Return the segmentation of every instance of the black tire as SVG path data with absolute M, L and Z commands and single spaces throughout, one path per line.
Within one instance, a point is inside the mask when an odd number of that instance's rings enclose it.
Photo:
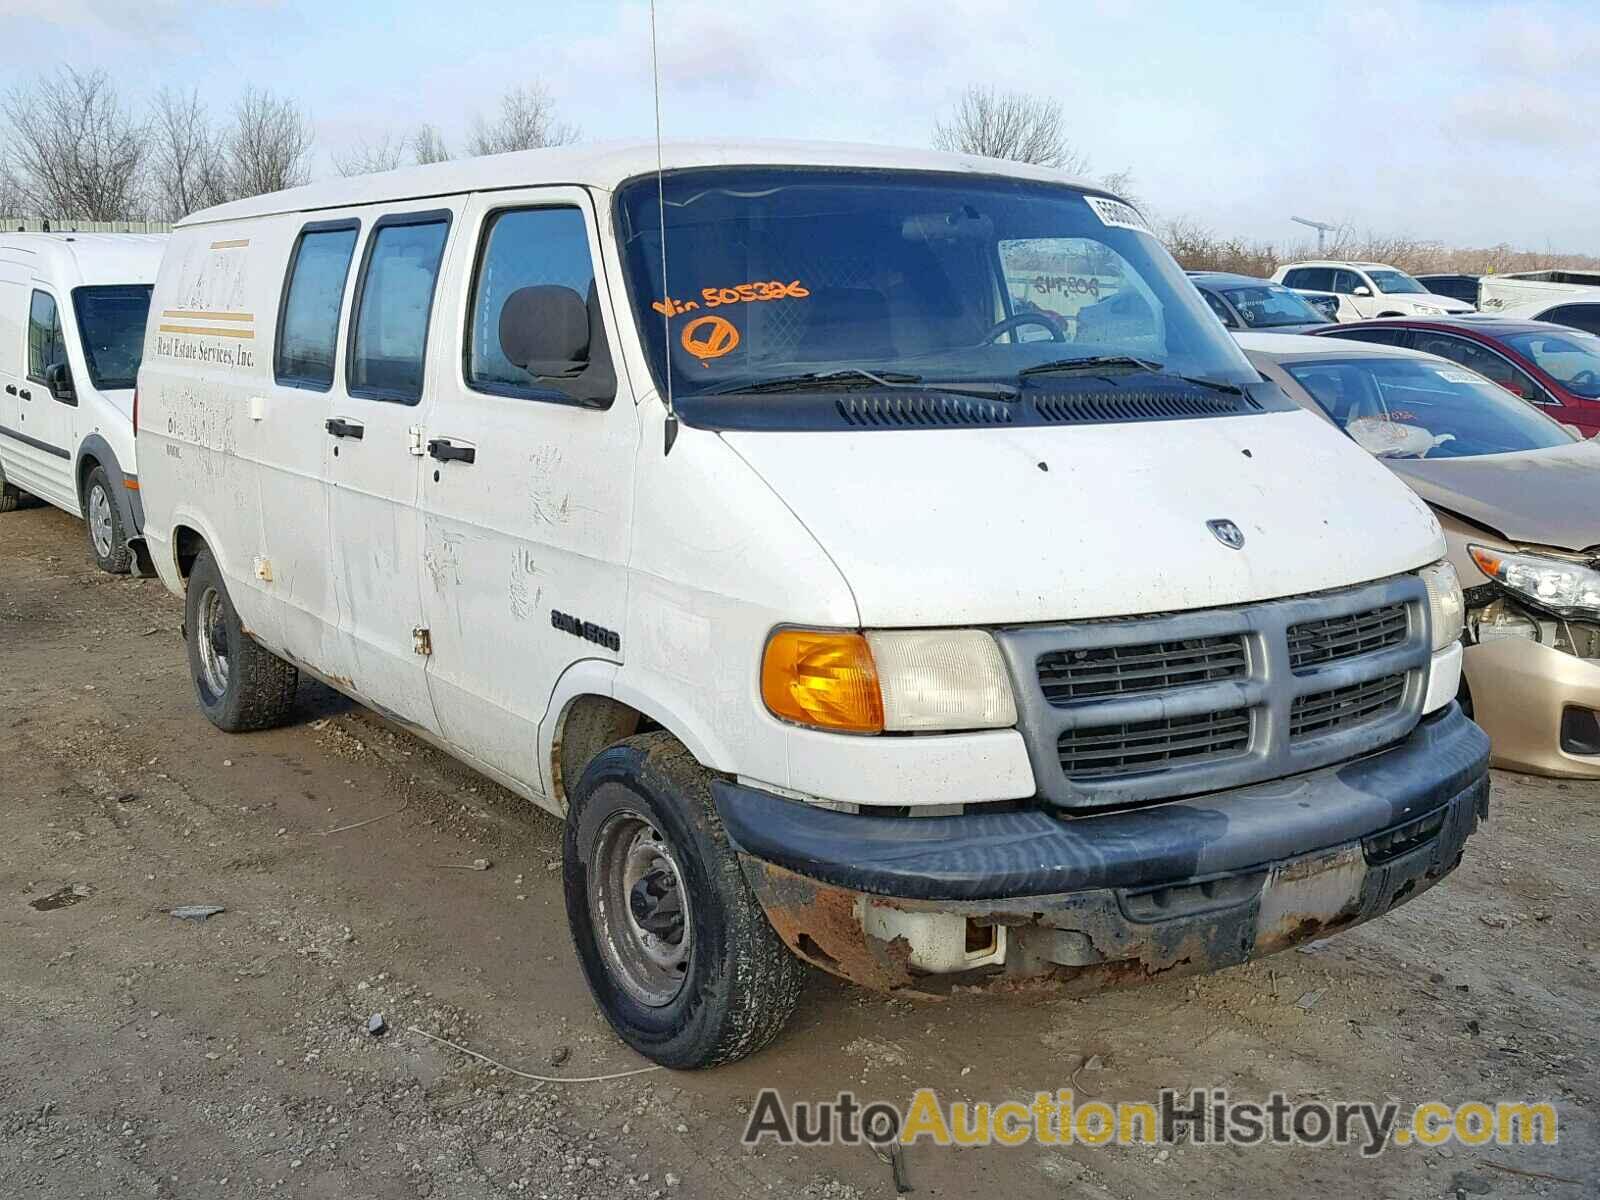
M 715 810 L 706 772 L 670 734 L 654 732 L 631 737 L 603 751 L 589 764 L 573 792 L 564 839 L 564 884 L 569 923 L 580 962 L 598 1006 L 621 1038 L 641 1054 L 669 1068 L 696 1069 L 731 1062 L 763 1048 L 780 1032 L 797 1004 L 806 969 L 778 939 L 744 877 Z M 639 820 L 649 824 L 686 884 L 688 945 L 679 990 L 667 1000 L 649 1004 L 638 997 L 616 950 L 601 951 L 605 920 L 592 894 L 616 873 L 601 861 L 614 830 Z M 647 877 L 634 884 L 630 897 L 645 884 Z
M 134 555 L 127 541 L 127 534 L 111 483 L 104 468 L 98 465 L 93 468 L 85 482 L 83 496 L 83 511 L 91 560 L 104 572 L 121 575 L 129 573 Z
M 195 561 L 187 583 L 185 621 L 188 661 L 200 708 L 214 725 L 227 732 L 248 732 L 282 725 L 292 712 L 298 683 L 298 669 L 262 648 L 243 629 L 210 550 L 202 549 Z
M 27 497 L 27 493 L 16 487 L 6 482 L 3 468 L 0 468 L 0 513 L 15 511 Z

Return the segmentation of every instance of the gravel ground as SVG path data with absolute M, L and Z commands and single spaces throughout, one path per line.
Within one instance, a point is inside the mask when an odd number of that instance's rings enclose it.
M 412 1030 L 447 1038 L 525 1072 L 573 1078 L 645 1068 L 595 1014 L 571 953 L 560 896 L 558 823 L 320 686 L 302 685 L 296 723 L 272 733 L 228 738 L 194 709 L 179 636 L 180 607 L 156 582 L 108 578 L 85 563 L 81 525 L 52 509 L 32 508 L 0 517 L 0 788 L 9 833 L 0 866 L 0 1197 L 747 1197 L 894 1197 L 891 1169 L 863 1147 L 743 1148 L 738 1141 L 758 1089 L 775 1085 L 790 1099 L 831 1097 L 841 1088 L 903 1104 L 917 1086 L 951 1099 L 1002 1099 L 1077 1084 L 1102 1099 L 1152 1100 L 1162 1087 L 1226 1086 L 1236 1095 L 1421 1100 L 1551 1099 L 1563 1123 L 1559 1147 L 1394 1149 L 1369 1162 L 1352 1150 L 1044 1147 L 906 1151 L 906 1170 L 917 1197 L 1222 1195 L 1593 1196 L 1600 1176 L 1596 1070 L 1600 785 L 1496 775 L 1492 817 L 1451 879 L 1388 918 L 1299 952 L 1218 974 L 1077 1000 L 959 996 L 940 1004 L 884 998 L 817 975 L 790 1030 L 765 1054 L 711 1073 L 652 1072 L 600 1083 L 542 1084 L 507 1074 Z M 204 921 L 170 915 L 189 903 L 225 907 Z M 380 1011 L 388 1032 L 364 1032 Z

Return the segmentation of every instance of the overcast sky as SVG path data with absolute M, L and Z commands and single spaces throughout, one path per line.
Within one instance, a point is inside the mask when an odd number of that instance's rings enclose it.
M 1290 213 L 1376 231 L 1471 244 L 1600 253 L 1595 184 L 1600 181 L 1600 4 L 1406 0 L 1384 3 L 1140 3 L 1136 0 L 658 0 L 666 135 L 781 136 L 927 145 L 935 118 L 972 81 L 1053 96 L 1064 105 L 1073 139 L 1099 173 L 1131 168 L 1139 196 L 1157 217 L 1190 216 L 1220 232 L 1283 241 L 1299 240 Z M 239 0 L 0 0 L 4 88 L 63 61 L 110 70 L 131 98 L 141 100 L 164 85 L 195 88 L 220 111 L 247 81 L 299 98 L 316 123 L 319 174 L 331 174 L 330 153 L 430 120 L 458 145 L 474 111 L 491 111 L 504 88 L 541 77 L 587 139 L 650 136 L 648 7 L 634 0 L 493 0 L 486 2 Z

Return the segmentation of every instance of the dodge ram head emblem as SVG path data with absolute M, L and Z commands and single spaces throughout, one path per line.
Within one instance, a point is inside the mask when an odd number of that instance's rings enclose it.
M 1206 522 L 1207 527 L 1221 544 L 1235 550 L 1242 548 L 1245 540 L 1244 535 L 1237 525 L 1230 520 L 1222 519 L 1213 519 Z

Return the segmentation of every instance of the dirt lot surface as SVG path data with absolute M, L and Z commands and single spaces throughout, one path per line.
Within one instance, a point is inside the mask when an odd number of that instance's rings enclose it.
M 1072 1085 L 1101 1099 L 1153 1100 L 1162 1087 L 1226 1086 L 1238 1097 L 1392 1098 L 1403 1103 L 1541 1098 L 1559 1107 L 1559 1147 L 1390 1149 L 1371 1162 L 1349 1149 L 1169 1147 L 908 1148 L 904 1163 L 916 1196 L 1595 1196 L 1600 1172 L 1598 1053 L 1600 786 L 1496 776 L 1492 817 L 1454 876 L 1395 915 L 1319 945 L 1217 975 L 1076 1000 L 960 996 L 942 1003 L 894 1001 L 815 976 L 790 1029 L 768 1052 L 726 1069 L 557 1086 L 514 1078 L 410 1031 L 413 1025 L 535 1074 L 587 1076 L 643 1067 L 596 1015 L 572 955 L 559 892 L 558 823 L 321 687 L 303 683 L 298 722 L 273 733 L 229 738 L 195 710 L 179 635 L 180 607 L 156 582 L 109 578 L 87 565 L 81 525 L 48 508 L 0 515 L 0 797 L 6 819 L 0 887 L 0 1197 L 488 1197 L 894 1197 L 892 1170 L 865 1148 L 743 1149 L 738 1139 L 759 1087 L 819 1100 L 846 1088 L 901 1104 L 921 1085 L 949 1099 L 1004 1099 Z M 167 910 L 190 903 L 226 906 L 204 922 L 173 917 Z M 390 1032 L 368 1037 L 364 1022 L 381 1010 Z

